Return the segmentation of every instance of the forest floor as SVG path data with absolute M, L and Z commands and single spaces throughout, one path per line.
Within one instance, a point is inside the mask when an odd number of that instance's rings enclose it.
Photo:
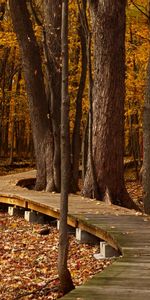
M 56 299 L 61 296 L 58 291 L 59 287 L 59 282 L 57 270 L 58 246 L 58 230 L 54 227 L 50 227 L 50 232 L 46 235 L 41 234 L 42 232 L 43 226 L 38 224 L 31 224 L 24 220 L 23 218 L 11 217 L 6 213 L 0 212 L 0 300 L 35 299 L 40 299 L 44 300 L 49 299 Z M 97 260 L 93 255 L 99 252 L 99 247 L 79 243 L 74 236 L 70 235 L 69 240 L 69 250 L 68 265 L 75 286 L 81 284 L 96 273 L 101 271 L 111 263 L 111 260 Z
M 60 297 L 59 290 L 59 282 L 57 270 L 58 244 L 58 230 L 54 227 L 49 227 L 49 233 L 45 235 L 43 234 L 43 225 L 29 223 L 22 218 L 14 217 L 9 216 L 6 212 L 0 210 L 0 300 L 14 300 L 21 299 L 25 300 L 29 299 L 36 300 L 56 299 Z M 113 262 L 110 259 L 104 260 L 97 260 L 94 256 L 94 254 L 99 252 L 99 247 L 90 245 L 82 244 L 77 241 L 73 235 L 70 235 L 69 240 L 69 251 L 68 264 L 73 280 L 75 286 L 82 284 L 89 278 L 98 272 L 100 272 Z M 140 183 L 134 180 L 131 175 L 126 179 L 127 188 L 132 198 L 142 207 L 142 189 Z M 18 172 L 26 171 L 31 168 L 27 165 L 17 165 L 14 167 L 0 166 L 0 175 L 8 174 Z

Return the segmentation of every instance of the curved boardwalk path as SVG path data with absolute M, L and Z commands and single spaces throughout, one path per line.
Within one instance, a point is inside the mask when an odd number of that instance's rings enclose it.
M 102 272 L 97 274 L 85 284 L 77 288 L 61 299 L 72 300 L 96 300 L 100 299 L 107 300 L 128 300 L 150 300 L 150 224 L 149 217 L 140 215 L 139 213 L 112 205 L 108 206 L 98 201 L 83 198 L 78 195 L 70 195 L 69 200 L 69 205 L 68 224 L 78 227 L 95 235 L 106 241 L 113 247 L 122 251 L 122 256 L 117 259 L 112 265 Z M 0 177 L 0 203 L 5 203 L 12 204 L 38 211 L 59 219 L 59 203 L 60 195 L 34 191 L 16 186 L 18 180 L 35 177 L 35 171 L 28 172 Z

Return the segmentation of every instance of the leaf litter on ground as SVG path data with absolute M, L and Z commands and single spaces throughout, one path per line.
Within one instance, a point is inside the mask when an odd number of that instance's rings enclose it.
M 58 291 L 59 283 L 57 268 L 58 246 L 58 231 L 53 226 L 49 230 L 48 235 L 42 234 L 43 226 L 41 225 L 29 223 L 22 218 L 12 217 L 3 212 L 0 212 L 0 300 L 15 300 L 19 299 L 28 300 L 30 299 L 35 300 L 57 299 L 61 296 Z M 81 244 L 72 236 L 70 236 L 70 245 L 68 263 L 69 268 L 75 285 L 81 285 L 88 279 L 98 272 L 100 272 L 112 263 L 112 260 L 98 260 L 94 258 L 94 254 L 99 252 L 99 247 Z M 139 204 L 143 210 L 142 195 L 143 193 L 141 184 L 136 181 L 126 182 L 128 191 L 134 201 Z
M 0 212 L 0 300 L 35 299 L 41 300 L 52 299 L 56 299 L 61 296 L 58 290 L 59 286 L 59 282 L 57 270 L 58 246 L 58 230 L 54 227 L 50 227 L 48 234 L 43 234 L 42 231 L 44 230 L 43 225 L 35 224 L 31 224 L 22 218 L 9 216 L 8 213 Z M 95 246 L 79 243 L 72 234 L 69 238 L 69 245 L 68 266 L 72 276 L 75 286 L 83 284 L 86 280 L 102 270 L 111 264 L 112 260 L 96 260 L 93 255 L 99 252 L 99 246 Z

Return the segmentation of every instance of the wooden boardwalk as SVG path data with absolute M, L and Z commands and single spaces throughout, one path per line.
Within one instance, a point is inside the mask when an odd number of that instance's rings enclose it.
M 84 198 L 78 195 L 70 195 L 69 200 L 68 224 L 78 227 L 91 233 L 106 241 L 116 249 L 121 249 L 122 255 L 110 266 L 102 272 L 96 275 L 85 284 L 77 288 L 61 299 L 72 300 L 96 300 L 100 299 L 107 300 L 128 300 L 150 300 L 150 221 L 149 217 L 135 212 L 134 210 L 129 210 L 112 205 L 108 206 L 101 202 Z M 5 203 L 12 204 L 38 211 L 59 219 L 59 205 L 60 195 L 43 192 L 38 192 L 17 186 L 16 183 L 20 180 L 26 178 L 31 178 L 35 177 L 35 171 L 26 172 L 26 173 L 4 176 L 0 177 L 0 202 Z

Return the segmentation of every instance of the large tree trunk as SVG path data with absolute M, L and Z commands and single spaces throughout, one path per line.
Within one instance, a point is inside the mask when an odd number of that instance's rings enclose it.
M 45 50 L 48 79 L 50 93 L 50 97 L 49 102 L 52 121 L 52 125 L 54 141 L 54 157 L 53 161 L 54 171 L 54 181 L 56 190 L 60 192 L 60 118 L 61 96 L 61 14 L 62 0 L 44 0 L 43 4 L 44 12 L 45 41 Z
M 60 281 L 60 287 L 63 294 L 65 294 L 72 290 L 74 287 L 71 277 L 71 275 L 67 267 L 68 247 L 68 232 L 67 225 L 68 203 L 69 182 L 70 178 L 70 141 L 69 118 L 69 108 L 68 83 L 68 0 L 63 0 L 62 5 L 62 92 L 61 115 L 61 189 L 60 212 L 60 218 L 59 241 L 59 246 L 58 265 L 58 269 Z
M 93 185 L 91 185 L 92 171 L 97 181 L 98 198 L 107 202 L 131 208 L 136 208 L 136 206 L 130 198 L 126 190 L 124 180 L 124 166 L 123 162 L 124 152 L 124 109 L 125 87 L 125 14 L 126 0 L 120 1 L 112 0 L 96 1 L 91 1 L 91 5 L 93 21 L 94 49 L 95 65 L 94 76 L 93 99 L 93 106 L 92 143 L 93 166 L 94 170 L 91 170 L 90 165 L 88 166 L 84 184 L 83 192 L 85 196 L 92 197 L 97 191 L 93 191 Z
M 26 1 L 10 0 L 9 2 L 13 25 L 20 45 L 22 56 L 23 66 L 26 85 L 29 102 L 31 121 L 35 151 L 36 158 L 37 170 L 36 189 L 39 190 L 45 189 L 51 191 L 54 189 L 53 174 L 53 140 L 50 119 L 48 119 L 48 111 L 47 107 L 45 89 L 42 71 L 41 60 L 39 48 L 34 34 L 30 17 L 27 7 Z

